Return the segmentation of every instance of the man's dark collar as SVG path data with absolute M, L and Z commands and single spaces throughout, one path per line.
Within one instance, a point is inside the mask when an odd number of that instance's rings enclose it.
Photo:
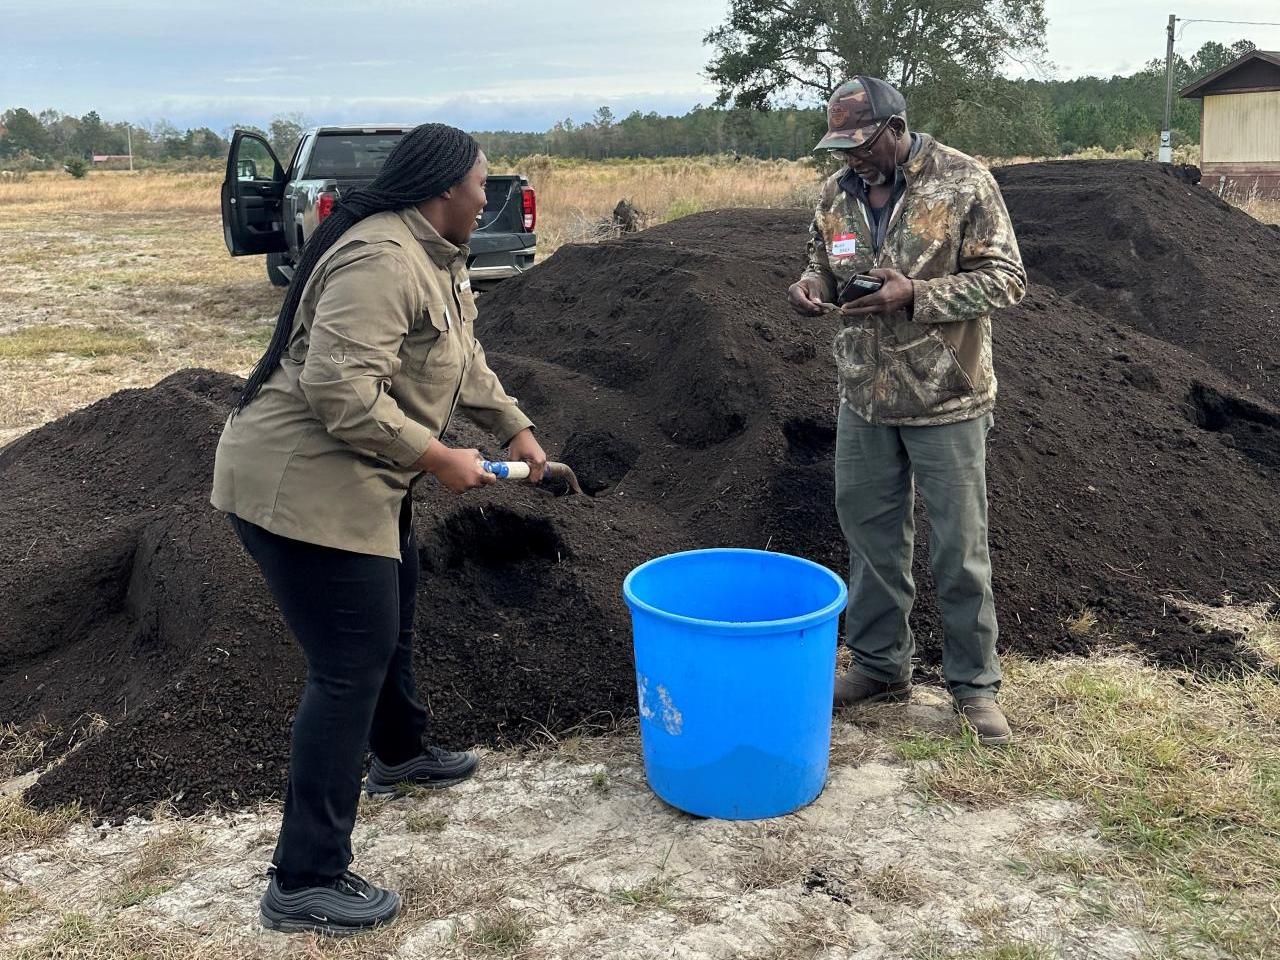
M 864 181 L 851 169 L 847 167 L 836 182 L 843 191 L 865 203 L 869 202 L 868 189 Z M 923 143 L 920 133 L 911 132 L 910 137 L 910 147 L 907 159 L 896 167 L 894 182 L 895 193 L 898 179 L 905 176 L 905 168 L 909 166 L 919 153 Z

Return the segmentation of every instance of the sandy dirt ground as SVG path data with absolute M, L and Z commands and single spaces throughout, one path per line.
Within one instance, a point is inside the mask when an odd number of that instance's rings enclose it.
M 1133 661 L 1072 661 L 1011 670 L 1005 698 L 1020 741 L 999 760 L 985 760 L 964 741 L 942 691 L 922 688 L 909 706 L 881 706 L 835 721 L 829 785 L 815 804 L 786 818 L 757 823 L 699 820 L 666 806 L 647 789 L 634 730 L 565 738 L 520 751 L 487 752 L 478 778 L 450 790 L 364 804 L 354 840 L 358 872 L 403 892 L 406 912 L 387 930 L 339 943 L 261 931 L 256 912 L 281 813 L 277 804 L 183 819 L 164 811 L 114 827 L 29 809 L 16 798 L 31 776 L 0 784 L 0 957 L 4 960 L 230 960 L 279 957 L 768 960 L 975 960 L 1280 958 L 1280 714 L 1274 674 L 1280 656 L 1279 609 L 1268 603 L 1248 612 L 1204 603 L 1184 606 L 1217 625 L 1246 631 L 1272 672 L 1215 679 L 1152 670 Z M 151 385 L 176 369 L 195 365 L 242 373 L 263 350 L 281 294 L 265 282 L 260 259 L 227 258 L 208 191 L 193 209 L 117 212 L 75 204 L 48 210 L 8 207 L 1 217 L 6 235 L 23 240 L 0 247 L 0 443 L 125 387 Z M 0 779 L 7 730 L 0 716 Z
M 814 804 L 791 816 L 763 823 L 696 819 L 667 806 L 647 788 L 634 735 L 573 739 L 529 756 L 490 752 L 477 779 L 446 791 L 364 803 L 354 840 L 359 870 L 406 893 L 406 913 L 387 932 L 335 945 L 260 931 L 256 911 L 280 813 L 276 806 L 206 818 L 134 820 L 115 828 L 76 825 L 63 839 L 0 856 L 0 884 L 29 896 L 21 913 L 0 931 L 0 954 L 29 957 L 54 948 L 72 913 L 85 940 L 129 944 L 144 957 L 188 945 L 189 955 L 233 957 L 339 954 L 398 957 L 658 958 L 841 958 L 994 957 L 1135 958 L 1149 955 L 1149 932 L 1123 921 L 1114 906 L 1127 896 L 1122 888 L 1097 889 L 1039 865 L 1043 855 L 1092 851 L 1100 841 L 1078 805 L 1046 798 L 974 810 L 926 800 L 913 784 L 915 764 L 895 758 L 881 737 L 849 721 L 836 722 L 828 787 Z M 925 689 L 906 707 L 881 706 L 870 712 L 919 731 L 955 731 L 943 693 Z M 142 902 L 120 910 L 140 871 L 160 848 L 166 868 L 154 871 Z

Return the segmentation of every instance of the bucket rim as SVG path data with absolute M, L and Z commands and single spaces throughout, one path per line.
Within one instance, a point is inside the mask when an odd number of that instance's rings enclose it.
M 791 631 L 810 627 L 839 615 L 846 608 L 848 601 L 848 589 L 846 583 L 830 569 L 809 559 L 785 553 L 748 548 L 719 547 L 681 551 L 652 558 L 633 569 L 624 579 L 623 592 L 625 602 L 634 610 L 639 610 L 666 621 L 711 631 L 737 634 Z M 832 580 L 838 588 L 835 599 L 820 609 L 794 617 L 759 621 L 733 621 L 711 620 L 681 615 L 654 606 L 636 596 L 632 587 L 634 579 L 648 568 L 682 557 L 708 554 L 756 555 L 785 559 L 791 562 L 814 569 Z

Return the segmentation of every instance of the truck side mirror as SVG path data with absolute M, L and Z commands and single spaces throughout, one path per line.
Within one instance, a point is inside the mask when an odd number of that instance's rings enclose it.
M 257 180 L 257 169 L 255 161 L 251 159 L 237 159 L 237 176 L 238 180 Z

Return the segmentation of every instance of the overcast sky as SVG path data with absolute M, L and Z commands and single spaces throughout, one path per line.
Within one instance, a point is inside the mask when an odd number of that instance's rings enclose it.
M 727 0 L 536 0 L 533 4 L 476 0 L 464 5 L 433 0 L 365 0 L 361 2 L 236 3 L 225 0 L 0 0 L 0 107 L 52 108 L 79 115 L 94 108 L 106 119 L 148 123 L 164 118 L 181 127 L 205 124 L 219 131 L 237 121 L 264 124 L 273 115 L 298 111 L 315 122 L 441 120 L 471 129 L 544 130 L 565 115 L 584 120 L 602 103 L 621 116 L 635 109 L 678 114 L 716 95 L 701 73 L 709 54 L 701 38 L 725 16 Z M 1164 54 L 1164 27 L 1172 0 L 1048 0 L 1050 76 L 1127 73 Z M 1189 23 L 1178 45 L 1179 52 L 1191 53 L 1207 39 L 1228 42 L 1247 35 L 1265 49 L 1280 49 L 1280 28 Z M 1278 0 L 1199 0 L 1199 10 L 1184 9 L 1181 15 L 1243 20 L 1280 20 Z

